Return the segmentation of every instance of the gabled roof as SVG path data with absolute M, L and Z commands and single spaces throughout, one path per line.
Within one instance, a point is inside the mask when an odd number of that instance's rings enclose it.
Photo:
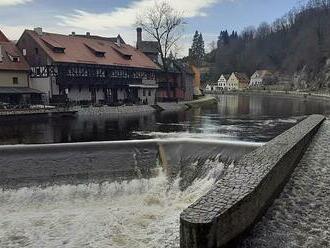
M 96 36 L 66 35 L 51 33 L 44 33 L 40 35 L 34 31 L 26 29 L 23 35 L 28 35 L 32 37 L 46 53 L 53 62 L 58 63 L 74 63 L 89 64 L 106 65 L 153 69 L 158 70 L 159 68 L 156 64 L 140 51 L 129 45 L 123 43 L 119 45 L 107 38 Z M 54 51 L 51 46 L 49 46 L 45 41 L 51 41 L 52 45 L 64 49 L 63 52 Z M 105 56 L 98 56 L 102 52 Z M 128 54 L 131 56 L 126 56 Z
M 7 38 L 0 30 L 0 46 L 2 58 L 0 61 L 0 70 L 21 71 L 27 71 L 29 70 L 29 66 L 25 59 L 16 46 L 16 45 L 7 39 Z M 14 62 L 11 58 L 17 58 L 18 60 L 19 61 Z
M 272 72 L 268 70 L 258 70 L 254 73 L 256 74 L 257 73 L 260 78 L 264 78 L 265 77 L 273 75 L 272 74 Z
M 231 74 L 222 74 L 219 79 L 223 76 L 227 81 L 230 77 L 231 75 Z
M 9 40 L 0 29 L 0 42 L 9 42 Z
M 117 42 L 117 39 L 119 39 L 121 43 L 122 44 L 126 44 L 122 37 L 119 35 L 116 37 L 105 37 L 94 35 L 88 35 L 74 34 L 76 35 L 72 35 L 70 36 L 75 36 L 88 38 L 101 40 L 115 42 L 113 43 Z
M 138 49 L 144 53 L 148 53 L 157 54 L 159 53 L 159 46 L 157 41 L 139 41 L 137 45 Z
M 242 73 L 234 72 L 234 74 L 241 84 L 242 83 L 249 83 L 250 80 L 249 80 L 248 76 L 244 73 Z

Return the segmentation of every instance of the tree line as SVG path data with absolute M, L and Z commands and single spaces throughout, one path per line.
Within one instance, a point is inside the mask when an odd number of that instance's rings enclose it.
M 278 19 L 271 24 L 265 22 L 260 24 L 257 28 L 253 27 L 247 27 L 239 34 L 235 31 L 229 32 L 226 30 L 221 31 L 217 43 L 217 48 L 205 56 L 206 61 L 216 64 L 212 75 L 215 80 L 221 73 L 230 73 L 234 71 L 244 72 L 251 76 L 257 69 L 267 69 L 289 74 L 305 69 L 312 77 L 317 75 L 323 67 L 330 56 L 330 0 L 310 0 L 307 4 L 294 9 L 289 12 L 283 17 Z M 319 88 L 324 86 L 320 83 Z

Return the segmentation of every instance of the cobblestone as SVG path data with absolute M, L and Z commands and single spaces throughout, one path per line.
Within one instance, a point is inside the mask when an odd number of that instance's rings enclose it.
M 248 235 L 248 237 L 241 241 L 238 247 L 302 247 L 330 247 L 330 179 L 330 121 L 328 120 L 322 126 L 309 147 L 280 196 L 269 209 L 263 218 Z

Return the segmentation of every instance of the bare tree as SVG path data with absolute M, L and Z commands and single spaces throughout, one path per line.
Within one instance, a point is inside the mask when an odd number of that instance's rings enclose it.
M 154 39 L 158 42 L 159 50 L 161 58 L 163 68 L 166 73 L 168 72 L 168 63 L 167 59 L 171 51 L 177 47 L 177 43 L 181 36 L 182 35 L 184 22 L 182 13 L 173 9 L 167 1 L 165 1 L 158 3 L 156 1 L 154 6 L 146 10 L 142 15 L 137 18 L 137 25 L 143 29 Z

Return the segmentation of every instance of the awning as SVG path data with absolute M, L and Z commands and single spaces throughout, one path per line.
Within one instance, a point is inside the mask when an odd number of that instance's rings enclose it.
M 130 84 L 129 87 L 134 88 L 139 88 L 150 89 L 154 89 L 158 88 L 158 85 L 154 85 L 140 84 L 136 85 L 134 84 Z
M 0 94 L 44 94 L 44 93 L 38 90 L 26 87 L 0 87 Z

